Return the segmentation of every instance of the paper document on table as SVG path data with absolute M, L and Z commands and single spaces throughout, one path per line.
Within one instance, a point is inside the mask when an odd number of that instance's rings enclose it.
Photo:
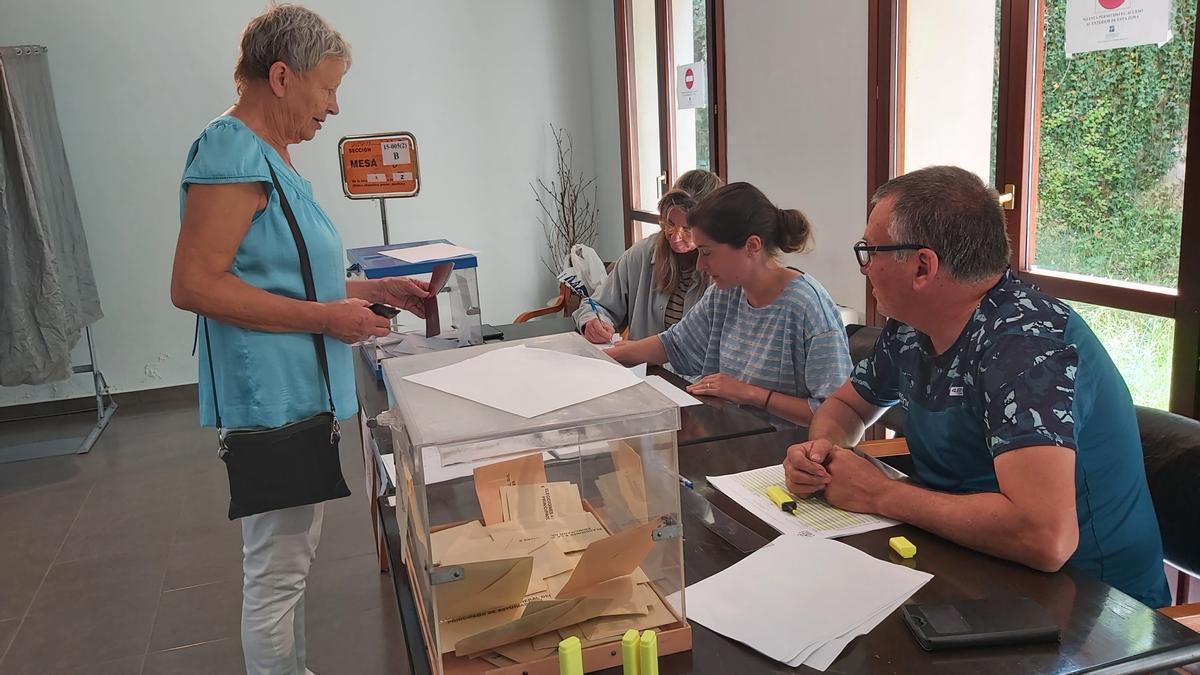
M 642 381 L 623 367 L 605 360 L 522 346 L 494 350 L 452 365 L 408 376 L 403 379 L 527 418 L 530 418 L 616 392 Z
M 401 356 L 419 354 L 458 348 L 460 346 L 457 338 L 437 337 L 427 337 L 414 333 L 392 333 L 391 335 L 377 339 L 375 344 L 377 351 L 377 358 Z
M 640 364 L 626 368 L 640 379 L 649 384 L 679 407 L 684 407 L 703 404 L 702 402 L 689 394 L 684 390 L 677 387 L 658 375 L 647 375 L 647 364 Z
M 622 342 L 623 339 L 620 333 L 614 333 L 608 342 L 595 345 L 603 351 L 607 351 Z
M 684 407 L 698 405 L 702 405 L 703 402 L 692 396 L 684 390 L 675 386 L 660 376 L 654 375 L 648 375 L 644 381 L 649 384 L 669 399 L 679 407 Z
M 416 263 L 434 260 L 439 260 L 478 253 L 478 251 L 445 243 L 434 243 L 425 245 L 381 251 L 380 253 L 396 259 L 411 263 Z
M 736 474 L 706 477 L 709 483 L 765 522 L 784 534 L 795 534 L 825 538 L 836 538 L 897 525 L 895 521 L 871 515 L 849 512 L 832 506 L 819 497 L 797 500 L 797 509 L 790 514 L 780 509 L 767 495 L 768 488 L 775 484 L 787 490 L 782 464 L 778 464 Z
M 380 458 L 388 478 L 391 486 L 396 487 L 398 486 L 397 475 L 397 469 L 394 454 L 388 454 L 384 455 L 380 455 Z
M 880 560 L 840 542 L 815 538 L 784 535 L 734 565 L 686 588 L 687 618 L 793 667 L 805 665 L 822 671 L 829 667 L 854 637 L 868 633 L 932 578 L 930 574 Z M 817 611 L 797 612 L 795 607 L 821 608 Z

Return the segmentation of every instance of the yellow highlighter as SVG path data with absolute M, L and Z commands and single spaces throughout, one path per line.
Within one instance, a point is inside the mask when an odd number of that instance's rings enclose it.
M 658 675 L 658 662 L 657 639 L 654 630 L 646 630 L 641 635 L 639 642 L 639 659 L 640 675 Z
M 558 648 L 560 675 L 583 675 L 582 647 L 579 638 L 575 636 L 571 636 L 561 641 Z
M 788 513 L 792 513 L 797 507 L 797 503 L 794 497 L 784 489 L 776 485 L 771 485 L 767 491 L 767 496 L 782 510 Z
M 621 644 L 623 671 L 623 675 L 639 675 L 639 665 L 638 648 L 640 636 L 638 631 L 634 629 L 628 629 L 623 637 Z
M 916 554 L 916 547 L 906 537 L 898 536 L 889 539 L 889 545 L 897 554 L 906 559 L 911 558 Z

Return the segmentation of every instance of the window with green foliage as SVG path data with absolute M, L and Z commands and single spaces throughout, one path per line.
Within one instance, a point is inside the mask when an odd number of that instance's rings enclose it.
M 1154 45 L 1089 52 L 1067 58 L 1064 51 L 1066 2 L 1045 2 L 1041 92 L 1037 153 L 1036 198 L 1028 243 L 1033 269 L 1067 272 L 1174 289 L 1178 281 L 1182 203 L 1196 2 L 1176 2 L 1172 40 L 1161 47 Z M 1173 329 L 1172 320 L 1099 307 L 1078 305 L 1079 309 L 1121 367 L 1137 403 L 1166 408 L 1169 399 Z

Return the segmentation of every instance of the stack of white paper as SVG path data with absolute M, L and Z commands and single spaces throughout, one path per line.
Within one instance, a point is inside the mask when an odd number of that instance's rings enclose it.
M 425 245 L 381 251 L 380 253 L 409 263 L 416 263 L 434 260 L 440 260 L 479 253 L 478 251 L 445 243 L 434 243 Z
M 637 384 L 641 381 L 626 369 L 609 361 L 520 345 L 515 347 L 494 350 L 452 365 L 408 376 L 404 379 L 520 416 L 530 418 L 609 394 Z
M 784 534 L 794 534 L 827 538 L 835 538 L 865 532 L 895 525 L 895 521 L 867 514 L 848 512 L 830 505 L 818 496 L 798 501 L 798 508 L 790 513 L 781 510 L 767 495 L 768 488 L 773 485 L 786 489 L 786 482 L 782 465 L 777 464 L 736 474 L 706 477 L 709 483 L 772 527 Z
M 725 570 L 686 588 L 686 617 L 792 667 L 805 665 L 824 672 L 854 637 L 868 633 L 933 577 L 927 573 L 885 562 L 837 541 L 787 534 Z

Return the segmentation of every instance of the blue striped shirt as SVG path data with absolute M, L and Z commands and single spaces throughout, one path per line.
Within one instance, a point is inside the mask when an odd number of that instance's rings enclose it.
M 824 287 L 809 274 L 802 274 L 791 281 L 780 296 L 768 306 L 756 308 L 749 304 L 741 287 L 721 289 L 713 285 L 680 322 L 659 335 L 674 370 L 687 377 L 723 373 L 740 381 L 808 400 L 813 411 L 848 378 L 852 370 L 846 333 L 836 306 Z M 771 420 L 777 427 L 793 427 L 795 423 L 773 416 Z

